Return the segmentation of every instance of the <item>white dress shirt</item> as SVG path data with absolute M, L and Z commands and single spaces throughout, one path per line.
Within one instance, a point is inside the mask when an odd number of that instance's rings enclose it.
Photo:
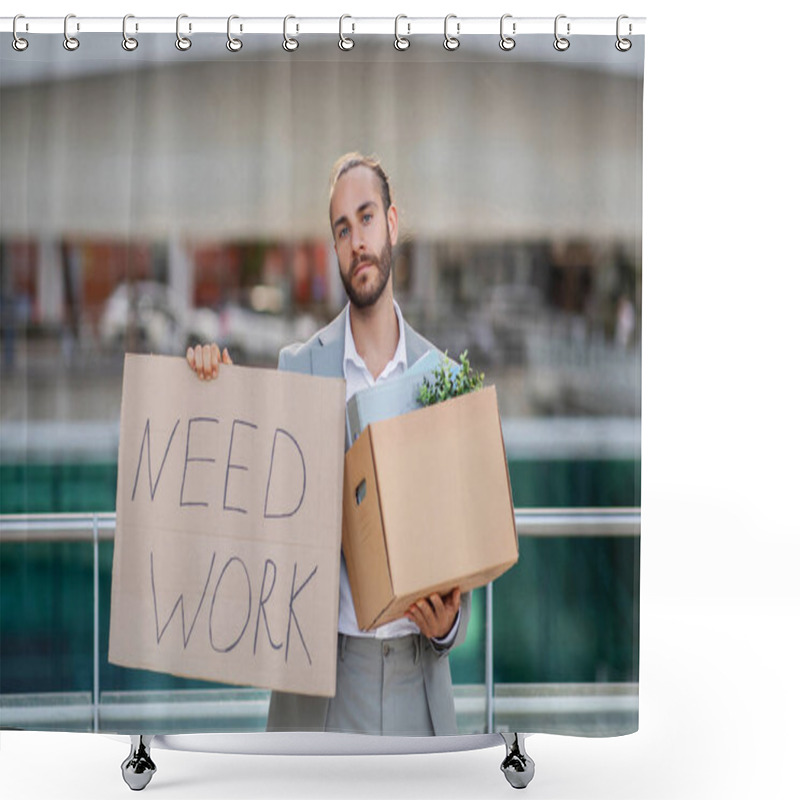
M 374 379 L 362 358 L 357 352 L 350 323 L 350 305 L 348 304 L 345 316 L 345 334 L 343 372 L 346 382 L 346 402 L 350 399 L 356 392 L 402 375 L 407 368 L 406 338 L 402 313 L 398 304 L 393 302 L 399 328 L 399 341 L 394 355 L 377 379 Z M 419 629 L 415 622 L 405 618 L 401 618 L 378 627 L 372 631 L 361 631 L 358 626 L 344 557 L 342 554 L 340 567 L 339 632 L 351 636 L 386 638 L 392 638 L 419 633 Z M 455 637 L 458 625 L 454 624 L 449 634 L 442 639 L 433 640 L 441 646 L 448 647 Z M 461 619 L 459 609 L 456 624 Z

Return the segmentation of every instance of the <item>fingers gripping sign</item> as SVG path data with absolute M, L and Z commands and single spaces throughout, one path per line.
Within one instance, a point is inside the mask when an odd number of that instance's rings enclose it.
M 460 605 L 461 593 L 459 588 L 455 588 L 448 594 L 443 597 L 439 593 L 434 593 L 428 597 L 419 600 L 408 609 L 405 616 L 416 623 L 422 634 L 428 638 L 444 638 L 451 631 Z
M 221 354 L 217 343 L 211 343 L 188 348 L 186 355 L 187 362 L 191 369 L 195 371 L 200 380 L 210 380 L 218 377 L 220 363 L 234 365 L 226 347 Z

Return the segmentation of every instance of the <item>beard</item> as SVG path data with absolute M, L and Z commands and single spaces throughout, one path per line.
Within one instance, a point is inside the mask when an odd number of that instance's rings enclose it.
M 391 243 L 387 235 L 386 241 L 378 258 L 372 253 L 363 254 L 352 260 L 347 276 L 340 269 L 340 274 L 345 291 L 352 305 L 359 309 L 367 308 L 375 304 L 382 294 L 387 284 L 391 272 L 392 250 Z M 378 280 L 375 285 L 362 288 L 354 285 L 353 276 L 357 268 L 364 262 L 368 262 L 376 266 L 378 270 Z

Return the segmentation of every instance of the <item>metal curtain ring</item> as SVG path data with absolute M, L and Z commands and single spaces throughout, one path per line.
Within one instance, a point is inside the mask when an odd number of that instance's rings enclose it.
M 395 38 L 394 47 L 399 51 L 407 50 L 410 46 L 410 39 L 399 36 L 399 21 L 402 19 L 407 19 L 407 15 L 398 15 L 395 19 Z M 410 35 L 410 23 L 406 23 L 408 28 L 407 35 Z
M 628 15 L 621 15 L 617 18 L 616 29 L 616 36 L 617 40 L 615 44 L 616 49 L 621 52 L 625 52 L 631 49 L 632 43 L 630 39 L 622 38 L 620 34 L 620 22 L 624 19 L 628 19 Z M 630 35 L 632 31 L 632 27 L 630 23 L 628 25 L 628 34 Z
M 233 19 L 239 19 L 238 15 L 232 15 L 228 17 L 227 28 L 227 38 L 226 47 L 231 52 L 237 52 L 242 49 L 243 45 L 242 40 L 232 36 L 231 29 L 231 23 Z
M 457 19 L 456 14 L 449 14 L 445 17 L 444 24 L 444 40 L 443 45 L 446 50 L 453 51 L 457 49 L 460 45 L 460 40 L 456 37 L 460 32 L 460 23 L 456 22 L 456 36 L 451 36 L 448 31 L 448 24 L 450 19 Z
M 283 48 L 288 52 L 294 52 L 299 46 L 299 41 L 296 39 L 289 36 L 287 31 L 288 21 L 296 19 L 293 15 L 288 15 L 284 17 L 283 32 L 284 40 L 282 44 Z
M 180 25 L 181 19 L 188 18 L 188 14 L 178 14 L 176 21 L 176 40 L 175 44 L 176 48 L 182 51 L 188 50 L 192 46 L 192 41 L 188 38 L 183 36 L 180 31 Z M 191 24 L 190 29 L 191 31 Z
M 13 18 L 12 31 L 13 35 L 12 46 L 16 51 L 21 52 L 27 49 L 29 42 L 25 39 L 19 36 L 17 32 L 17 20 L 25 18 L 24 15 L 18 14 Z
M 69 51 L 76 51 L 80 44 L 78 39 L 69 35 L 68 30 L 68 22 L 70 18 L 75 18 L 76 14 L 66 14 L 64 22 L 64 38 L 63 47 Z
M 354 46 L 354 40 L 344 36 L 343 29 L 343 24 L 345 19 L 352 19 L 351 15 L 345 14 L 340 17 L 339 24 L 339 40 L 338 45 L 342 51 L 350 51 Z M 354 33 L 355 27 L 353 23 L 352 30 Z
M 560 52 L 566 51 L 570 45 L 570 40 L 559 35 L 558 28 L 559 19 L 566 19 L 566 15 L 560 14 L 555 17 L 554 28 L 554 33 L 555 39 L 554 44 L 554 48 Z M 567 37 L 570 33 L 570 24 L 568 21 L 567 26 Z
M 122 35 L 123 37 L 121 45 L 124 50 L 131 52 L 135 50 L 138 46 L 138 41 L 136 38 L 128 36 L 127 31 L 127 20 L 135 17 L 131 14 L 127 14 L 123 17 L 122 28 Z
M 513 36 L 508 36 L 504 31 L 504 24 L 506 19 L 512 18 L 512 14 L 503 14 L 500 20 L 500 40 L 499 45 L 502 50 L 509 51 L 515 47 L 516 42 Z M 516 34 L 516 23 L 512 23 L 512 34 Z

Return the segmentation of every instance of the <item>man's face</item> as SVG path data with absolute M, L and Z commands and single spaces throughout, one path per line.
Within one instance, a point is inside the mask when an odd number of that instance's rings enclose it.
M 378 178 L 369 167 L 359 166 L 351 169 L 339 178 L 331 198 L 330 210 L 334 241 L 342 281 L 346 292 L 352 304 L 358 308 L 365 308 L 374 304 L 382 294 L 389 280 L 391 272 L 392 246 L 397 242 L 397 213 L 393 205 L 386 214 L 383 208 Z

